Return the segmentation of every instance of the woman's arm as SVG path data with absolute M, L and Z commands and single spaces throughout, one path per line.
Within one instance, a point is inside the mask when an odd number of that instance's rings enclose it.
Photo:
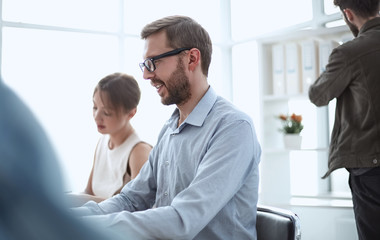
M 68 203 L 70 207 L 79 207 L 91 200 L 96 202 L 99 203 L 106 199 L 100 197 L 84 193 L 67 193 L 66 196 L 68 200 Z
M 92 188 L 92 184 L 93 174 L 95 164 L 96 154 L 98 146 L 99 143 L 98 143 L 95 150 L 93 162 L 92 168 L 90 174 L 87 185 L 84 191 L 84 193 L 91 195 L 94 195 Z
M 152 146 L 144 142 L 139 142 L 132 150 L 130 156 L 129 162 L 128 162 L 131 172 L 131 179 L 134 179 L 140 171 L 141 168 L 148 159 L 151 149 L 152 151 Z

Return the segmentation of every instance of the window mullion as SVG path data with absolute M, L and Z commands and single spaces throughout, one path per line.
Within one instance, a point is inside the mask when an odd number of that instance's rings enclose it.
M 222 80 L 225 87 L 223 89 L 223 95 L 231 101 L 233 101 L 233 95 L 232 72 L 232 40 L 231 17 L 231 0 L 221 0 L 221 12 L 220 16 L 221 16 L 220 22 L 223 27 L 223 31 L 221 33 L 221 40 L 222 44 L 220 45 L 222 57 L 222 65 L 225 66 L 224 71 L 226 71 L 222 74 L 223 78 Z
M 324 11 L 324 4 L 323 0 L 312 0 L 312 13 L 313 11 L 312 26 L 313 28 L 317 28 L 324 27 L 324 23 L 320 21 L 322 20 L 320 19 L 324 19 L 325 14 Z

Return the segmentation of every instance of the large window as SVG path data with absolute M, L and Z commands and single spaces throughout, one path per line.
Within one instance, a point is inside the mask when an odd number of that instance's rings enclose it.
M 61 164 L 67 174 L 67 179 L 78 183 L 83 182 L 85 177 L 88 173 L 98 136 L 92 118 L 92 92 L 98 80 L 110 72 L 118 71 L 118 42 L 115 36 L 78 33 L 74 32 L 50 31 L 35 29 L 4 27 L 3 32 L 3 51 L 2 70 L 3 80 L 19 94 L 34 112 L 48 133 L 56 149 L 61 160 Z

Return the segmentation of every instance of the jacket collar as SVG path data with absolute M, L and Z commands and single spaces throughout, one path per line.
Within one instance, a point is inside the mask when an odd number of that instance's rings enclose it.
M 380 17 L 376 17 L 372 19 L 367 21 L 362 27 L 359 32 L 359 33 L 358 37 L 359 36 L 363 33 L 367 31 L 372 28 L 376 27 L 380 27 Z

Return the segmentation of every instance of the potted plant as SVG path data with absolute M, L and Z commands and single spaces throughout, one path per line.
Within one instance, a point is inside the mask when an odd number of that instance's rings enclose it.
M 302 136 L 300 136 L 300 134 L 303 129 L 302 119 L 302 115 L 297 115 L 294 113 L 290 114 L 292 115 L 287 115 L 281 114 L 277 117 L 281 120 L 282 126 L 283 127 L 279 130 L 284 133 L 284 144 L 286 148 L 297 149 L 299 149 L 302 141 Z

